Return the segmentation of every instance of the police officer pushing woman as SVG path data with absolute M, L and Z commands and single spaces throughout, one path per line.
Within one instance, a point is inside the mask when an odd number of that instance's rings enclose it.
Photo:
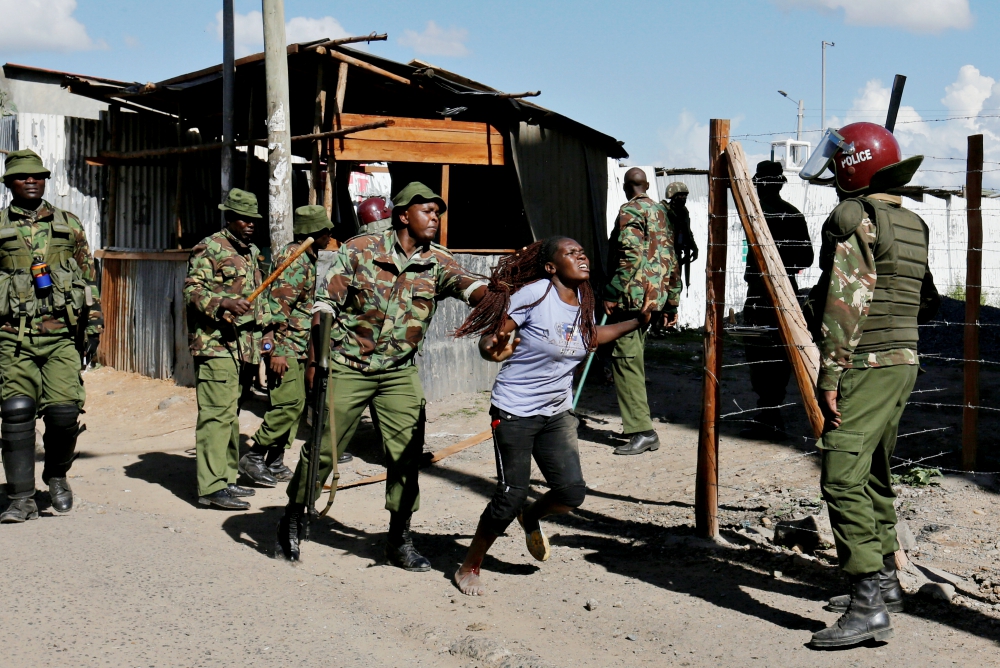
M 439 300 L 449 296 L 476 305 L 487 291 L 485 283 L 464 269 L 444 247 L 434 243 L 446 205 L 443 199 L 424 184 L 413 182 L 394 195 L 390 227 L 375 233 L 358 235 L 341 245 L 329 270 L 317 285 L 314 324 L 319 322 L 319 311 L 332 312 L 334 320 L 329 344 L 328 414 L 319 454 L 305 444 L 287 491 L 289 502 L 277 529 L 277 550 L 289 560 L 298 560 L 309 481 L 309 459 L 319 455 L 318 487 L 335 471 L 334 457 L 343 453 L 358 427 L 363 409 L 371 403 L 377 415 L 386 456 L 387 475 L 384 509 L 390 512 L 384 557 L 391 564 L 410 571 L 428 571 L 432 564 L 415 548 L 410 531 L 411 516 L 420 506 L 418 468 L 424 445 L 425 401 L 415 362 Z M 307 378 L 316 372 L 311 366 Z
M 12 193 L 12 203 L 0 212 L 0 367 L 3 371 L 0 386 L 0 451 L 7 483 L 8 506 L 0 516 L 1 523 L 19 523 L 39 517 L 35 494 L 35 424 L 39 414 L 45 423 L 43 442 L 45 452 L 42 480 L 48 487 L 53 510 L 63 513 L 71 510 L 74 498 L 66 477 L 74 458 L 80 425 L 78 419 L 86 398 L 80 368 L 94 356 L 103 327 L 94 264 L 82 223 L 74 214 L 57 208 L 43 198 L 50 173 L 36 153 L 26 149 L 7 154 L 3 182 Z

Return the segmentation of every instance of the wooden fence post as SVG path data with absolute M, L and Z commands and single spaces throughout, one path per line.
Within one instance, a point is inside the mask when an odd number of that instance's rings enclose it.
M 966 190 L 968 235 L 967 256 L 965 325 L 964 330 L 964 395 L 962 447 L 962 463 L 965 470 L 975 470 L 977 455 L 978 410 L 980 401 L 979 384 L 979 323 L 982 275 L 982 253 L 983 237 L 981 203 L 983 163 L 983 134 L 968 136 L 968 148 Z
M 719 438 L 717 429 L 720 401 L 720 379 L 723 351 L 723 340 L 721 334 L 724 314 L 728 220 L 727 191 L 729 176 L 725 152 L 729 139 L 730 121 L 722 119 L 712 119 L 710 123 L 709 152 L 709 191 L 708 212 L 709 216 L 706 273 L 706 303 L 704 349 L 704 371 L 702 412 L 699 435 L 695 500 L 696 532 L 700 537 L 713 538 L 718 537 L 718 448 Z

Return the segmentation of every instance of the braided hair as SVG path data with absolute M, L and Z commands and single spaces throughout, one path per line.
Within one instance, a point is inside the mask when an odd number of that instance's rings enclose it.
M 501 259 L 492 271 L 486 294 L 455 333 L 456 337 L 475 335 L 497 335 L 503 327 L 510 304 L 510 296 L 526 285 L 540 279 L 549 279 L 550 275 L 545 269 L 545 264 L 553 260 L 562 242 L 569 237 L 555 236 L 532 243 L 514 254 Z M 595 296 L 588 280 L 579 286 L 580 308 L 574 326 L 579 325 L 584 346 L 587 351 L 593 351 L 597 345 L 597 334 L 595 322 Z M 542 302 L 553 287 L 551 280 L 545 292 L 535 303 L 523 306 L 519 310 L 530 309 Z

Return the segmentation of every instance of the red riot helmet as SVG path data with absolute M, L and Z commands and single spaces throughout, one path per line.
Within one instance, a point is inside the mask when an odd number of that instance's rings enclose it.
M 910 180 L 922 161 L 923 156 L 914 156 L 902 161 L 898 142 L 890 131 L 875 123 L 860 122 L 847 125 L 839 130 L 828 129 L 807 163 L 800 172 L 800 177 L 809 181 L 817 180 L 828 165 L 833 171 L 837 188 L 844 193 L 877 192 L 905 185 Z
M 357 214 L 362 225 L 368 225 L 391 217 L 391 209 L 383 198 L 379 197 L 370 197 L 362 202 L 358 207 Z

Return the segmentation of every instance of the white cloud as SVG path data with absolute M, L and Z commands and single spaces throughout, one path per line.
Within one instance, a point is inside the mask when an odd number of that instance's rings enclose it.
M 446 29 L 440 27 L 433 21 L 428 21 L 424 31 L 419 33 L 410 29 L 404 30 L 403 36 L 398 40 L 400 45 L 410 47 L 419 55 L 453 57 L 463 57 L 469 55 L 470 51 L 465 44 L 468 38 L 468 32 L 465 28 L 450 27 Z
M 3 36 L 0 42 L 0 52 L 42 52 L 49 51 L 66 52 L 105 49 L 109 46 L 102 40 L 93 40 L 89 35 L 85 26 L 73 17 L 77 4 L 76 0 L 0 0 L 0 14 L 3 18 Z
M 321 38 L 336 39 L 351 36 L 335 18 L 328 16 L 317 19 L 302 17 L 295 17 L 286 23 L 286 41 L 290 44 L 314 41 Z
M 669 168 L 707 167 L 708 157 L 709 128 L 708 124 L 700 124 L 690 112 L 683 110 L 680 114 L 677 122 L 673 127 L 658 130 L 658 138 L 662 148 L 657 154 L 653 164 Z
M 812 9 L 828 12 L 843 11 L 844 21 L 849 25 L 894 27 L 918 33 L 936 33 L 951 29 L 965 29 L 972 26 L 974 19 L 971 13 L 968 0 L 773 0 L 781 9 Z
M 945 89 L 946 95 L 941 101 L 953 116 L 978 116 L 983 108 L 985 102 L 990 96 L 996 81 L 991 77 L 982 75 L 978 69 L 971 65 L 965 65 L 960 69 L 958 79 Z M 973 128 L 976 119 L 969 119 L 965 124 Z
M 322 18 L 295 17 L 286 22 L 286 40 L 288 44 L 313 41 L 324 38 L 334 39 L 350 36 L 336 18 L 327 16 Z M 234 51 L 237 58 L 263 51 L 263 25 L 261 11 L 251 11 L 245 14 L 234 13 Z M 222 11 L 217 11 L 215 25 L 210 27 L 215 29 L 219 42 L 223 40 L 223 30 Z
M 133 49 L 140 48 L 142 45 L 141 41 L 136 37 L 132 35 L 126 34 L 123 37 L 123 41 L 128 48 Z

